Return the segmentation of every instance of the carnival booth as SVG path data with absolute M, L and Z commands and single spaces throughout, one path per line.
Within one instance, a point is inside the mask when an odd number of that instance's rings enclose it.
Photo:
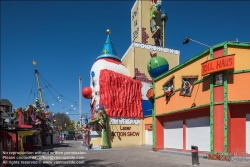
M 16 139 L 18 147 L 18 151 L 20 152 L 29 151 L 33 151 L 33 147 L 30 144 L 33 142 L 29 140 L 32 138 L 31 137 L 35 131 L 35 130 L 32 129 L 32 125 L 30 125 L 29 120 L 30 113 L 28 112 L 31 110 L 22 110 L 22 108 L 17 108 L 15 109 L 14 110 L 14 124 L 16 125 L 16 129 L 17 133 Z M 25 145 L 24 143 L 25 141 Z
M 22 108 L 18 108 L 14 109 L 14 122 L 18 127 L 17 131 L 19 144 L 18 145 L 20 149 L 20 150 L 29 151 L 33 151 L 33 146 L 36 147 L 41 147 L 44 145 L 50 145 L 52 142 L 52 129 L 51 127 L 53 122 L 52 119 L 54 118 L 54 114 L 50 114 L 48 110 L 49 106 L 45 106 L 44 104 L 40 104 L 40 102 L 37 98 L 35 101 L 35 105 L 28 105 L 28 107 L 23 110 Z

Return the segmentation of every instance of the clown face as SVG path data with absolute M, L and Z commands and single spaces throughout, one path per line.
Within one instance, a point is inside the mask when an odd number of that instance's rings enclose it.
M 113 71 L 123 75 L 130 76 L 127 68 L 120 62 L 113 59 L 107 58 L 104 58 L 97 60 L 93 65 L 90 72 L 90 85 L 91 91 L 87 92 L 90 94 L 91 92 L 91 100 L 92 98 L 91 105 L 93 113 L 94 111 L 94 107 L 98 105 L 100 100 L 100 93 L 99 95 L 100 87 L 100 83 L 99 78 L 100 80 L 100 74 L 101 70 L 105 70 L 104 69 Z

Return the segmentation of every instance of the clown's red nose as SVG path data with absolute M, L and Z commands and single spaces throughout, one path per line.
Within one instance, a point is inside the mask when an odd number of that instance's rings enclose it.
M 82 89 L 82 93 L 83 97 L 87 99 L 91 99 L 92 97 L 92 91 L 91 87 L 86 87 Z

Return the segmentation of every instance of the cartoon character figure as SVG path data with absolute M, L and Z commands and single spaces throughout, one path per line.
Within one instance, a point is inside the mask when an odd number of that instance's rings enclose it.
M 155 1 L 151 1 L 152 7 L 151 5 L 150 14 L 150 23 L 151 31 L 153 34 L 153 38 L 157 36 L 159 36 L 160 32 L 161 22 L 161 1 L 157 1 L 155 4 Z
M 164 92 L 165 95 L 169 97 L 173 92 L 173 85 L 168 84 L 168 85 L 163 88 Z
M 195 81 L 195 79 L 192 79 L 191 78 L 184 80 L 183 78 L 182 81 L 181 95 L 186 95 L 190 96 L 191 94 L 191 90 L 192 92 L 193 85 Z

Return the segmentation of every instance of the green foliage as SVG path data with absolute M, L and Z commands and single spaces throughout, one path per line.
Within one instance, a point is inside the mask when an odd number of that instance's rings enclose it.
M 56 121 L 55 126 L 61 126 L 62 128 L 62 130 L 74 130 L 75 123 L 72 119 L 71 121 L 68 115 L 64 113 L 59 113 L 59 112 L 55 114 L 55 117 Z

